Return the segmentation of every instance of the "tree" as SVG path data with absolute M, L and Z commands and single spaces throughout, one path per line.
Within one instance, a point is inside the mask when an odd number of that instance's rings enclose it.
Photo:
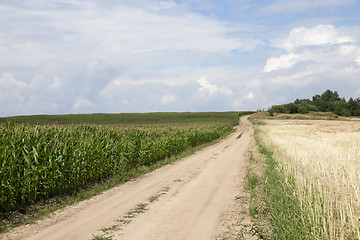
M 321 100 L 329 103 L 332 102 L 339 101 L 342 99 L 339 96 L 339 95 L 337 91 L 332 92 L 331 90 L 326 90 L 320 97 Z
M 347 117 L 350 117 L 351 115 L 350 111 L 348 109 L 344 109 L 342 110 L 340 115 Z
M 288 113 L 293 114 L 298 113 L 298 105 L 294 103 L 288 103 L 290 104 L 286 104 L 285 106 L 287 110 Z
M 298 107 L 298 113 L 303 114 L 305 114 L 309 112 L 307 108 L 305 106 L 301 105 Z
M 352 99 L 354 98 L 350 98 L 347 104 L 346 105 L 347 108 L 351 114 L 352 115 L 354 115 L 355 111 L 360 108 L 360 104 L 356 101 Z
M 313 101 L 312 99 L 313 103 L 319 102 L 318 101 L 320 100 L 320 95 L 316 95 L 312 97 Z
M 275 113 L 290 113 L 286 107 L 284 106 L 286 105 L 274 105 L 273 107 L 272 105 L 271 111 L 273 111 Z
M 344 98 L 340 98 L 337 91 L 326 90 L 325 92 L 320 95 L 316 95 L 312 97 L 312 100 L 306 99 L 297 99 L 292 103 L 285 104 L 281 105 L 274 105 L 269 109 L 269 113 L 273 114 L 274 113 L 307 113 L 311 111 L 332 112 L 338 115 L 345 116 L 360 116 L 360 97 L 356 99 L 350 98 L 348 102 Z
M 354 109 L 353 116 L 357 116 L 360 117 L 360 108 L 357 108 L 355 111 Z

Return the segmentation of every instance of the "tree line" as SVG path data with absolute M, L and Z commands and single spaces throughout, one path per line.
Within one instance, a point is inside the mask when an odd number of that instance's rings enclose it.
M 308 99 L 296 99 L 294 102 L 286 104 L 272 106 L 268 111 L 272 117 L 274 113 L 282 113 L 293 114 L 298 113 L 305 114 L 312 111 L 319 112 L 332 112 L 340 116 L 350 117 L 351 116 L 360 116 L 360 97 L 355 99 L 351 98 L 347 101 L 343 98 L 340 98 L 337 91 L 326 90 L 325 92 L 320 95 L 316 95 L 312 97 L 312 100 Z

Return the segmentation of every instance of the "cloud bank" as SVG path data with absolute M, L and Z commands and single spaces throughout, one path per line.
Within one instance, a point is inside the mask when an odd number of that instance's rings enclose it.
M 360 51 L 359 45 L 352 36 L 341 35 L 335 27 L 331 25 L 319 25 L 312 28 L 307 28 L 303 27 L 292 29 L 288 37 L 278 47 L 288 53 L 277 57 L 270 57 L 267 61 L 263 71 L 267 73 L 275 71 L 291 69 L 292 71 L 280 73 L 271 79 L 272 83 L 277 84 L 284 85 L 307 86 L 314 82 L 324 80 L 321 78 L 326 78 L 330 80 L 334 78 L 338 79 L 338 84 L 342 81 L 351 81 L 351 79 L 356 79 L 359 75 L 360 66 L 357 61 Z
M 305 13 L 302 17 L 308 23 L 312 21 L 305 12 L 327 15 L 327 10 L 336 7 L 360 10 L 356 1 L 304 1 L 286 2 L 279 0 L 262 6 L 242 0 L 238 2 L 225 0 L 221 4 L 217 1 L 168 1 L 146 0 L 102 1 L 84 0 L 26 1 L 4 1 L 0 3 L 0 116 L 32 114 L 49 114 L 111 112 L 194 111 L 254 110 L 285 101 L 294 101 L 293 97 L 306 98 L 327 89 L 338 90 L 341 95 L 357 97 L 359 91 L 360 47 L 360 22 L 347 21 L 341 11 L 336 13 L 341 22 L 322 20 L 324 24 L 303 24 L 298 15 L 294 16 L 292 24 L 281 24 L 273 22 L 274 17 L 283 16 L 289 22 L 289 12 Z M 268 13 L 259 18 L 259 12 Z M 240 16 L 249 17 L 248 21 Z

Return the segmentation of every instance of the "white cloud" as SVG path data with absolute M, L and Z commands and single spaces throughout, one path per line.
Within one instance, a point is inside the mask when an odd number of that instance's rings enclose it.
M 167 94 L 165 95 L 161 98 L 161 99 L 160 103 L 163 104 L 168 104 L 173 103 L 176 99 L 177 98 L 171 95 Z
M 253 100 L 255 96 L 253 92 L 249 92 L 248 94 L 243 97 L 244 99 Z
M 350 44 L 352 45 L 341 45 L 339 51 L 340 54 L 343 55 L 350 55 L 360 51 L 359 47 L 354 44 Z
M 0 96 L 5 96 L 5 93 L 7 93 L 11 94 L 12 90 L 11 92 L 10 90 L 25 89 L 27 86 L 27 84 L 23 82 L 15 80 L 13 75 L 10 73 L 5 73 L 7 72 L 3 73 L 2 74 L 0 79 L 1 89 L 3 94 Z
M 271 79 L 271 82 L 277 85 L 286 86 L 304 87 L 306 86 L 315 79 L 314 76 L 316 72 L 314 69 L 308 69 L 304 71 L 297 72 L 289 76 L 282 76 L 282 75 L 275 77 Z
M 2 116 L 11 115 L 31 114 L 54 113 L 61 113 L 67 104 L 71 103 L 73 97 L 67 95 L 72 90 L 68 88 L 66 93 L 63 79 L 58 76 L 52 77 L 45 77 L 39 74 L 31 78 L 29 82 L 25 82 L 15 79 L 11 73 L 2 73 L 0 80 L 0 106 L 0 113 Z
M 176 81 L 180 84 L 186 83 L 186 81 L 175 80 L 175 82 L 171 81 L 170 82 L 165 79 L 158 78 L 154 79 L 149 78 L 147 79 L 143 79 L 138 81 L 134 80 L 127 80 L 115 79 L 109 82 L 103 89 L 99 91 L 99 97 L 105 101 L 104 104 L 109 105 L 118 105 L 116 104 L 128 105 L 133 98 L 138 97 L 146 97 L 144 96 L 138 96 L 133 92 L 140 91 L 149 89 L 149 86 L 154 86 L 159 85 L 164 87 L 164 89 L 171 86 L 177 86 Z M 161 101 L 162 105 L 166 100 L 170 100 L 169 95 L 165 95 Z M 161 92 L 161 89 L 157 88 L 157 93 L 154 92 L 155 95 L 158 94 L 159 89 Z M 149 94 L 149 92 L 146 93 Z M 126 98 L 126 100 L 123 99 Z
M 353 58 L 355 53 L 360 50 L 356 43 L 355 39 L 350 36 L 340 35 L 335 27 L 331 25 L 319 25 L 312 28 L 299 27 L 291 30 L 289 36 L 282 40 L 276 42 L 279 42 L 273 46 L 284 50 L 288 53 L 277 57 L 272 57 L 268 59 L 264 68 L 263 72 L 271 72 L 277 70 L 290 68 L 301 62 L 309 61 L 317 63 L 324 63 L 329 64 L 329 61 L 334 63 L 334 59 L 335 55 L 341 55 L 346 59 Z M 337 58 L 336 61 L 342 60 L 341 58 Z
M 79 17 L 73 16 L 71 27 L 72 32 L 80 33 L 80 39 L 86 43 L 94 44 L 97 46 L 96 50 L 104 56 L 108 58 L 117 53 L 138 54 L 146 54 L 163 50 L 190 50 L 194 49 L 202 51 L 214 51 L 214 52 L 241 48 L 242 42 L 232 38 L 228 38 L 227 33 L 233 29 L 222 23 L 202 16 L 198 14 L 187 12 L 178 7 L 173 2 L 171 5 L 175 12 L 170 13 L 162 12 L 162 14 L 143 8 L 128 6 L 120 6 L 104 13 L 98 11 L 98 9 L 91 9 L 86 12 L 81 12 Z M 164 2 L 153 1 L 151 4 L 153 9 L 163 8 Z
M 17 39 L 17 37 L 6 34 L 7 35 L 0 35 L 0 56 L 2 56 L 0 59 L 0 64 L 3 66 L 7 66 L 10 64 L 20 64 L 27 67 L 35 67 L 44 62 L 48 58 L 48 54 L 41 44 L 33 41 L 27 40 L 23 40 Z
M 340 69 L 335 73 L 333 73 L 333 76 L 338 79 L 343 79 L 341 83 L 345 83 L 345 81 L 347 85 L 353 85 L 355 89 L 356 88 L 360 86 L 360 80 L 359 82 L 360 76 L 360 69 L 359 67 L 355 67 L 353 65 L 347 66 L 346 66 L 341 69 Z M 352 92 L 353 90 L 353 88 L 349 88 L 351 89 Z
M 291 51 L 300 47 L 309 46 L 318 46 L 330 44 L 352 43 L 356 41 L 352 37 L 348 36 L 339 36 L 337 31 L 334 26 L 330 25 L 319 25 L 312 28 L 299 27 L 291 30 L 290 35 L 286 40 L 284 44 L 284 48 L 289 51 Z
M 248 91 L 248 92 L 245 91 L 243 96 L 235 99 L 233 102 L 233 107 L 236 109 L 240 109 L 244 107 L 245 106 L 253 105 L 255 107 L 257 103 L 253 104 L 252 103 L 257 101 L 255 100 L 259 100 L 258 98 L 260 94 L 258 92 L 256 93 L 252 91 Z M 258 91 L 260 90 L 258 89 L 254 89 Z M 257 98 L 254 97 L 257 96 Z
M 211 95 L 218 93 L 226 95 L 232 95 L 233 93 L 233 91 L 225 87 L 223 87 L 219 88 L 218 86 L 210 84 L 206 79 L 206 76 L 204 76 L 197 80 L 200 86 L 199 91 L 202 92 L 208 93 Z
M 180 79 L 176 73 L 177 76 L 156 76 L 150 77 L 152 76 L 145 76 L 140 79 L 141 80 L 133 79 L 134 80 L 126 79 L 115 79 L 111 81 L 108 83 L 106 88 L 110 89 L 114 87 L 129 86 L 135 87 L 138 86 L 142 86 L 148 84 L 164 84 L 170 86 L 176 86 L 181 85 L 190 80 L 184 79 L 183 75 Z
M 352 37 L 339 34 L 337 29 L 331 25 L 320 25 L 312 28 L 307 28 L 303 27 L 292 29 L 288 37 L 284 39 L 283 44 L 277 45 L 281 49 L 287 51 L 287 53 L 278 57 L 270 57 L 267 61 L 263 71 L 266 74 L 272 74 L 267 76 L 274 85 L 281 86 L 290 86 L 298 88 L 302 88 L 307 87 L 313 83 L 322 81 L 325 79 L 334 79 L 335 75 L 338 79 L 351 81 L 359 77 L 359 71 L 353 68 L 354 60 L 357 64 L 357 57 L 360 50 L 360 47 Z M 277 72 L 276 70 L 283 70 Z
M 276 70 L 289 68 L 293 66 L 298 62 L 301 60 L 300 56 L 296 54 L 291 53 L 289 54 L 283 55 L 277 58 L 275 57 L 273 57 L 267 60 L 265 68 L 264 67 L 264 72 L 270 72 Z
M 297 27 L 270 48 L 267 43 L 289 26 L 313 26 L 314 21 L 328 23 L 338 19 L 341 14 L 330 18 L 324 15 L 303 19 L 298 16 L 280 15 L 275 19 L 269 19 L 263 15 L 254 22 L 259 4 L 246 1 L 225 1 L 187 0 L 182 1 L 168 0 L 124 0 L 120 1 L 70 0 L 47 1 L 43 0 L 26 0 L 22 1 L 0 1 L 0 58 L 1 74 L 0 93 L 1 115 L 35 114 L 40 113 L 112 112 L 179 111 L 229 110 L 239 107 L 254 109 L 271 101 L 277 101 L 279 95 L 294 88 L 311 86 L 323 79 L 334 86 L 334 79 L 350 79 L 353 85 L 342 88 L 360 89 L 356 82 L 359 77 L 360 55 L 359 48 L 360 28 L 344 19 L 346 26 L 321 25 L 313 27 Z M 315 0 L 294 1 L 276 0 L 267 7 L 275 13 L 349 4 L 355 1 Z M 272 25 L 283 20 L 282 25 Z M 272 54 L 276 47 L 279 54 Z M 253 24 L 263 22 L 263 26 Z
M 1 77 L 0 78 L 0 111 L 1 115 L 12 115 L 14 109 L 18 109 L 22 107 L 24 103 L 25 99 L 23 95 L 28 85 L 26 83 L 19 81 L 15 80 L 12 74 L 8 73 L 2 73 Z
M 60 78 L 62 77 L 56 76 L 52 79 L 54 80 L 51 82 L 50 88 L 53 89 L 58 89 L 62 87 L 63 85 L 63 80 Z
M 360 54 L 354 61 L 356 62 L 359 67 L 360 65 Z
M 91 108 L 92 110 L 95 106 L 92 102 L 87 99 L 83 97 L 79 97 L 76 101 L 72 108 L 74 110 L 78 111 L 80 110 L 82 112 L 86 111 L 90 111 L 91 113 Z
M 232 37 L 232 33 L 239 30 L 242 26 L 216 20 L 185 9 L 173 1 L 126 1 L 114 2 L 88 1 L 84 2 L 79 0 L 69 1 L 62 0 L 55 3 L 26 1 L 26 3 L 10 4 L 0 4 L 0 27 L 5 34 L 0 34 L 0 65 L 4 67 L 21 68 L 25 66 L 37 74 L 47 71 L 49 63 L 57 68 L 55 74 L 66 71 L 72 77 L 79 75 L 84 76 L 84 71 L 92 77 L 100 72 L 116 69 L 125 69 L 129 71 L 139 72 L 139 69 L 166 68 L 184 69 L 204 61 L 218 61 L 219 56 L 226 57 L 231 50 L 239 51 L 253 49 L 261 42 L 250 38 L 243 40 L 237 37 Z
M 63 80 L 58 76 L 51 77 L 49 78 L 44 76 L 40 74 L 38 74 L 34 77 L 33 77 L 31 82 L 29 86 L 30 90 L 34 93 L 40 93 L 45 95 L 49 95 L 58 94 L 59 91 L 62 90 L 63 84 Z

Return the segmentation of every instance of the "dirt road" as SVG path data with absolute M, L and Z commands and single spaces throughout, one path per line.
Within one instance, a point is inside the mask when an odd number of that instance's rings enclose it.
M 250 223 L 246 203 L 247 196 L 244 190 L 244 184 L 248 159 L 253 137 L 253 128 L 247 117 L 242 117 L 237 131 L 221 142 L 206 148 L 192 155 L 157 170 L 142 177 L 107 191 L 102 194 L 54 213 L 42 220 L 35 223 L 17 228 L 6 234 L 0 235 L 0 239 L 31 239 L 38 240 L 91 239 L 95 236 L 110 236 L 114 239 L 197 239 L 234 239 L 238 233 L 244 230 L 244 226 Z M 250 236 L 244 237 L 251 240 Z

